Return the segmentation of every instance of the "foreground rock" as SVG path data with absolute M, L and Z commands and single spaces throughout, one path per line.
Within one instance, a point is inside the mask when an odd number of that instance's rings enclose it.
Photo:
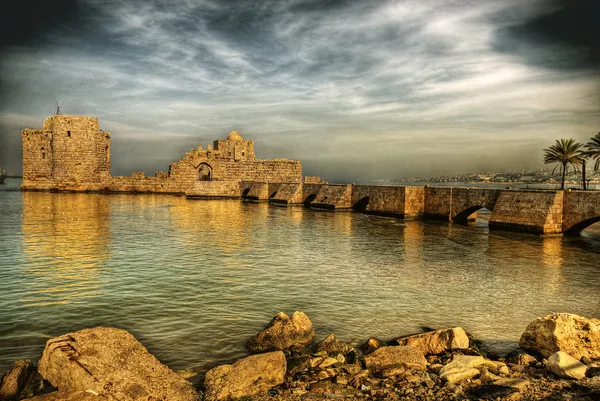
M 20 360 L 13 363 L 6 375 L 2 378 L 0 388 L 0 400 L 7 400 L 16 399 L 19 395 L 24 386 L 28 376 L 29 376 L 32 365 L 30 360 Z
M 260 394 L 284 382 L 286 370 L 286 359 L 284 353 L 279 351 L 255 355 L 237 361 L 232 365 L 221 365 L 207 372 L 205 379 L 205 400 L 209 401 L 230 400 L 246 396 L 249 397 Z
M 422 351 L 409 346 L 387 346 L 379 348 L 373 352 L 365 356 L 365 362 L 367 369 L 371 372 L 378 372 L 392 368 L 401 367 L 418 370 L 426 370 L 427 366 L 427 362 Z
M 361 352 L 365 355 L 369 354 L 373 352 L 382 347 L 386 346 L 385 342 L 375 337 L 371 337 L 363 344 L 360 347 Z
M 529 352 L 537 352 L 546 358 L 558 351 L 563 351 L 577 359 L 584 357 L 595 359 L 600 359 L 600 319 L 588 319 L 574 314 L 564 313 L 556 313 L 537 319 L 528 325 L 520 340 L 520 347 Z
M 162 364 L 153 356 L 127 331 L 114 328 L 99 327 L 79 331 L 48 340 L 39 363 L 39 373 L 62 393 L 73 393 L 81 391 L 121 400 L 147 400 L 151 399 L 185 401 L 198 400 L 198 395 L 191 384 Z
M 559 376 L 571 378 L 578 380 L 583 379 L 586 375 L 587 366 L 577 360 L 563 351 L 559 351 L 549 357 L 546 364 L 548 369 Z
M 317 344 L 316 348 L 317 352 L 323 351 L 329 354 L 345 354 L 351 351 L 353 347 L 346 343 L 337 339 L 333 333 Z
M 91 392 L 80 391 L 76 392 L 69 393 L 59 392 L 54 392 L 26 399 L 23 401 L 103 401 L 105 400 L 110 401 L 115 400 L 112 398 L 108 398 L 104 396 L 95 394 Z
M 452 350 L 469 348 L 469 339 L 465 331 L 459 327 L 439 330 L 409 336 L 398 339 L 397 341 L 399 345 L 408 345 L 421 350 L 425 355 L 438 354 Z
M 298 347 L 306 345 L 312 342 L 314 338 L 314 328 L 309 318 L 302 312 L 295 311 L 291 318 L 283 312 L 276 315 L 264 330 L 252 337 L 247 344 L 247 349 L 252 352 L 257 353 L 270 351 L 287 350 L 293 347 Z
M 507 373 L 508 369 L 504 363 L 492 361 L 485 359 L 481 356 L 462 355 L 458 355 L 449 363 L 439 370 L 439 374 L 440 378 L 451 384 L 457 383 L 467 379 L 470 379 L 478 375 L 486 369 L 489 368 L 499 373 Z

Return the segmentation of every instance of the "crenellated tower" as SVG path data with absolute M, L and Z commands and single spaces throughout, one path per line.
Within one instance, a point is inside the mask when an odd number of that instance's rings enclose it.
M 97 183 L 110 176 L 110 133 L 100 130 L 97 118 L 78 116 L 54 115 L 46 119 L 41 130 L 26 129 L 22 131 L 23 153 L 23 175 L 24 181 L 55 181 L 61 183 Z

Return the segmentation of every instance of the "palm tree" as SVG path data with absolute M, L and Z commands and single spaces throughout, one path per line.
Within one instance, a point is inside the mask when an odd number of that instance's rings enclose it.
M 553 171 L 554 172 L 557 167 L 561 166 L 562 179 L 561 182 L 561 189 L 564 189 L 565 179 L 568 170 L 568 166 L 572 165 L 574 170 L 578 172 L 578 166 L 581 165 L 585 153 L 580 149 L 583 145 L 576 142 L 573 138 L 567 139 L 563 138 L 559 140 L 556 140 L 554 144 L 548 148 L 544 150 L 544 164 L 560 163 Z
M 591 138 L 589 142 L 585 145 L 587 149 L 586 155 L 593 160 L 595 160 L 594 171 L 598 171 L 600 168 L 600 132 Z

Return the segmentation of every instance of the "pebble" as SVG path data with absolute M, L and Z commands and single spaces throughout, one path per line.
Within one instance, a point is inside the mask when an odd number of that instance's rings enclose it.
M 581 359 L 581 362 L 587 365 L 589 365 L 593 363 L 593 362 L 589 357 L 585 356 L 584 355 Z
M 498 369 L 498 373 L 502 375 L 508 375 L 510 372 L 509 368 L 505 365 L 504 365 L 499 368 Z
M 338 360 L 335 358 L 330 357 L 326 357 L 322 362 L 318 364 L 318 367 L 322 369 L 326 368 L 336 363 L 338 363 Z
M 524 365 L 513 365 L 510 370 L 521 373 L 525 371 L 526 370 L 526 366 Z
M 323 358 L 319 357 L 318 357 L 311 359 L 310 362 L 311 367 L 317 367 L 323 360 Z

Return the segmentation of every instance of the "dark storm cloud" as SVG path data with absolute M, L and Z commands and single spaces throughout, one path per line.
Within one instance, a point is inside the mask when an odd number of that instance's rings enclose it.
M 516 23 L 499 30 L 496 45 L 497 50 L 509 53 L 515 53 L 531 64 L 560 69 L 584 69 L 588 68 L 600 71 L 600 3 L 596 0 L 549 0 L 540 5 L 538 13 Z
M 0 16 L 0 48 L 17 45 L 30 44 L 34 46 L 47 39 L 48 32 L 62 29 L 67 26 L 70 31 L 83 22 L 78 0 L 59 0 L 49 1 L 29 0 L 13 1 L 3 6 Z
M 434 172 L 540 165 L 540 150 L 555 138 L 570 135 L 584 140 L 600 126 L 600 100 L 595 88 L 600 78 L 588 69 L 547 68 L 549 55 L 567 58 L 569 46 L 539 45 L 526 34 L 537 20 L 561 9 L 542 0 L 469 1 L 439 0 L 371 1 L 259 0 L 232 1 L 184 0 L 176 2 L 153 0 L 80 0 L 66 17 L 42 26 L 36 35 L 14 39 L 0 51 L 0 164 L 18 170 L 18 127 L 39 127 L 45 117 L 54 111 L 54 98 L 60 98 L 62 112 L 98 116 L 103 129 L 113 133 L 113 174 L 164 169 L 191 147 L 207 143 L 235 129 L 255 141 L 260 158 L 285 157 L 303 160 L 306 173 L 323 175 L 326 179 L 355 181 Z

